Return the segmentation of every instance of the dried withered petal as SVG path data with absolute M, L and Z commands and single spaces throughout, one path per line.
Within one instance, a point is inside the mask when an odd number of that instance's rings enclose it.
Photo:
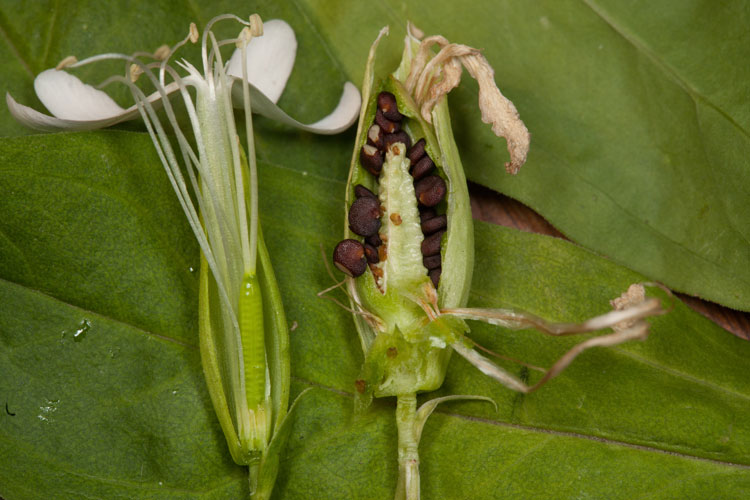
M 385 117 L 382 111 L 378 109 L 375 116 L 375 122 L 381 129 L 385 134 L 390 134 L 400 130 L 400 123 L 396 121 L 392 121 Z
M 375 264 L 379 262 L 378 252 L 377 248 L 365 242 L 364 248 L 364 252 L 368 263 Z
M 364 273 L 367 267 L 367 262 L 365 258 L 365 251 L 363 246 L 359 241 L 352 239 L 346 239 L 338 243 L 334 250 L 333 257 L 333 261 L 337 268 L 348 275 L 353 277 L 357 277 Z
M 433 169 L 434 163 L 428 155 L 424 155 L 420 160 L 415 163 L 411 171 L 411 174 L 414 180 L 418 180 L 422 178 L 429 172 Z
M 439 231 L 425 238 L 422 242 L 421 247 L 421 251 L 423 256 L 430 256 L 435 255 L 440 253 L 440 248 L 442 236 L 445 234 L 445 231 Z
M 392 121 L 400 121 L 403 119 L 403 115 L 399 112 L 397 102 L 395 97 L 391 92 L 383 91 L 377 96 L 377 103 L 378 109 L 382 111 L 383 115 L 388 119 Z
M 373 146 L 366 144 L 362 148 L 360 154 L 360 161 L 363 167 L 367 169 L 371 173 L 376 176 L 379 175 L 383 165 L 383 153 Z
M 421 138 L 408 150 L 407 155 L 412 165 L 416 164 L 425 154 L 425 150 L 426 142 L 424 138 Z
M 436 216 L 436 211 L 432 208 L 421 206 L 419 207 L 420 221 L 422 223 Z
M 408 134 L 404 131 L 396 131 L 398 132 L 386 134 L 384 138 L 384 143 L 386 151 L 390 146 L 396 143 L 400 142 L 404 144 L 407 152 L 411 145 L 411 139 Z
M 366 237 L 365 240 L 366 242 L 374 247 L 379 247 L 383 243 L 381 237 L 380 239 L 380 235 L 376 233 L 376 234 Z
M 357 184 L 354 189 L 354 193 L 356 198 L 367 197 L 377 198 L 375 194 L 367 188 L 361 184 Z
M 421 223 L 421 227 L 423 234 L 430 234 L 443 229 L 447 228 L 447 217 L 444 213 L 443 215 L 436 216 Z
M 423 264 L 429 271 L 436 268 L 441 267 L 441 256 L 439 253 L 431 256 L 423 257 Z
M 422 205 L 429 207 L 434 207 L 444 198 L 447 190 L 446 184 L 442 178 L 436 175 L 431 175 L 423 178 L 415 184 L 415 191 L 417 198 Z
M 371 197 L 362 197 L 357 199 L 352 204 L 348 216 L 349 228 L 356 234 L 366 237 L 371 236 L 377 233 L 381 226 L 380 215 L 380 202 L 377 198 Z
M 437 288 L 438 286 L 441 275 L 441 267 L 437 267 L 439 268 L 432 269 L 428 274 L 432 282 L 434 287 Z
M 373 124 L 368 130 L 367 136 L 368 138 L 368 144 L 374 145 L 377 149 L 384 150 L 384 143 L 383 141 L 384 137 L 384 133 L 378 124 Z

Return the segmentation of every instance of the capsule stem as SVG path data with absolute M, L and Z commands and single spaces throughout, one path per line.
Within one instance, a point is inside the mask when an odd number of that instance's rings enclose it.
M 417 425 L 416 394 L 412 393 L 397 396 L 396 418 L 398 433 L 398 451 L 399 477 L 395 496 L 395 500 L 419 500 L 420 494 L 419 459 L 418 451 L 419 433 L 419 426 Z

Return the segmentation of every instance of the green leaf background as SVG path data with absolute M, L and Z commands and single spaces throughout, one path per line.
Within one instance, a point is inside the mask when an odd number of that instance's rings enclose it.
M 295 28 L 300 45 L 296 68 L 280 104 L 303 119 L 315 120 L 334 105 L 343 81 L 360 81 L 367 49 L 382 24 L 392 25 L 380 64 L 395 64 L 407 17 L 427 32 L 484 49 L 502 89 L 516 104 L 533 135 L 529 162 L 517 179 L 502 175 L 505 148 L 478 119 L 475 86 L 467 80 L 451 98 L 454 126 L 470 178 L 526 202 L 584 248 L 559 240 L 477 223 L 477 264 L 471 300 L 474 305 L 519 307 L 555 320 L 577 320 L 608 310 L 608 302 L 633 282 L 648 279 L 740 309 L 749 309 L 747 135 L 750 105 L 745 98 L 749 67 L 746 3 L 678 2 L 472 2 L 471 7 L 448 2 L 297 2 L 254 5 L 219 1 L 205 8 L 189 2 L 25 2 L 0 2 L 0 49 L 5 87 L 18 101 L 33 104 L 32 76 L 70 54 L 152 49 L 183 37 L 190 20 L 201 24 L 222 11 L 284 18 Z M 0 112 L 0 322 L 0 406 L 0 491 L 2 498 L 239 498 L 247 493 L 245 470 L 232 464 L 203 383 L 196 334 L 198 250 L 148 138 L 137 123 L 118 131 L 37 135 L 17 125 L 3 108 Z M 441 394 L 481 394 L 498 401 L 499 411 L 482 402 L 448 403 L 428 420 L 421 447 L 424 498 L 742 498 L 750 494 L 750 389 L 744 368 L 750 346 L 678 303 L 670 314 L 655 320 L 648 341 L 584 354 L 564 373 L 537 393 L 521 397 L 500 387 L 455 356 Z M 369 414 L 354 418 L 351 394 L 362 357 L 350 315 L 314 294 L 331 284 L 322 260 L 342 234 L 344 182 L 354 132 L 337 137 L 315 137 L 256 120 L 260 170 L 262 221 L 290 320 L 297 323 L 292 335 L 293 391 L 315 387 L 300 403 L 278 481 L 275 498 L 390 498 L 396 481 L 394 402 L 378 400 Z M 546 366 L 575 341 L 472 324 L 472 337 L 486 347 Z M 110 70 L 95 68 L 82 74 L 97 81 Z

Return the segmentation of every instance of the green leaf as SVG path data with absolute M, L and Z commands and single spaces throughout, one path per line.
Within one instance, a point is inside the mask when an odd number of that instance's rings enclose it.
M 212 411 L 200 368 L 195 323 L 197 281 L 188 264 L 199 260 L 188 227 L 145 135 L 127 131 L 21 137 L 0 143 L 2 170 L 0 273 L 0 400 L 14 416 L 0 413 L 0 496 L 9 500 L 44 497 L 67 498 L 239 498 L 246 494 L 245 471 L 233 464 Z M 654 321 L 651 337 L 643 343 L 585 353 L 563 374 L 536 393 L 524 397 L 505 390 L 454 355 L 443 390 L 431 395 L 474 394 L 490 397 L 499 403 L 499 413 L 483 402 L 444 403 L 426 423 L 421 448 L 424 498 L 509 498 L 541 496 L 568 497 L 738 498 L 750 487 L 750 386 L 744 368 L 750 347 L 679 303 L 671 313 Z M 291 333 L 294 392 L 310 386 L 322 388 L 303 397 L 295 414 L 287 451 L 282 455 L 275 499 L 309 498 L 311 490 L 322 498 L 389 498 L 397 481 L 394 402 L 378 400 L 370 413 L 354 420 L 352 393 L 362 356 L 350 314 L 314 295 L 329 285 L 319 245 L 330 251 L 341 233 L 346 157 L 330 162 L 328 139 L 308 142 L 309 163 L 301 164 L 269 141 L 265 150 L 276 162 L 260 162 L 263 225 L 290 321 L 298 324 Z M 471 299 L 475 306 L 514 306 L 557 320 L 574 320 L 607 310 L 609 300 L 643 277 L 564 241 L 480 224 L 476 225 L 477 265 Z M 574 341 L 472 324 L 471 337 L 489 349 L 547 366 Z M 521 378 L 527 370 L 508 365 Z

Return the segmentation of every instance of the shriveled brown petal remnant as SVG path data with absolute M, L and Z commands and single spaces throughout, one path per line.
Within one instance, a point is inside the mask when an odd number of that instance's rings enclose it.
M 626 292 L 624 292 L 621 296 L 610 301 L 611 306 L 617 311 L 621 311 L 640 304 L 645 301 L 645 288 L 642 284 L 638 283 L 636 284 L 631 284 Z M 616 331 L 621 331 L 629 328 L 639 320 L 637 319 L 633 319 L 613 325 L 612 329 Z
M 421 43 L 420 48 L 412 63 L 411 70 L 406 82 L 406 88 L 412 94 L 419 105 L 422 116 L 427 122 L 432 123 L 431 111 L 439 100 L 459 84 L 463 65 L 479 85 L 479 104 L 483 122 L 490 124 L 495 135 L 506 138 L 511 161 L 506 164 L 506 171 L 515 175 L 526 160 L 529 147 L 530 135 L 512 102 L 501 93 L 494 81 L 494 71 L 479 50 L 463 45 L 449 43 L 443 36 L 433 36 L 424 39 Z M 440 46 L 440 51 L 433 57 L 431 50 L 434 45 Z

